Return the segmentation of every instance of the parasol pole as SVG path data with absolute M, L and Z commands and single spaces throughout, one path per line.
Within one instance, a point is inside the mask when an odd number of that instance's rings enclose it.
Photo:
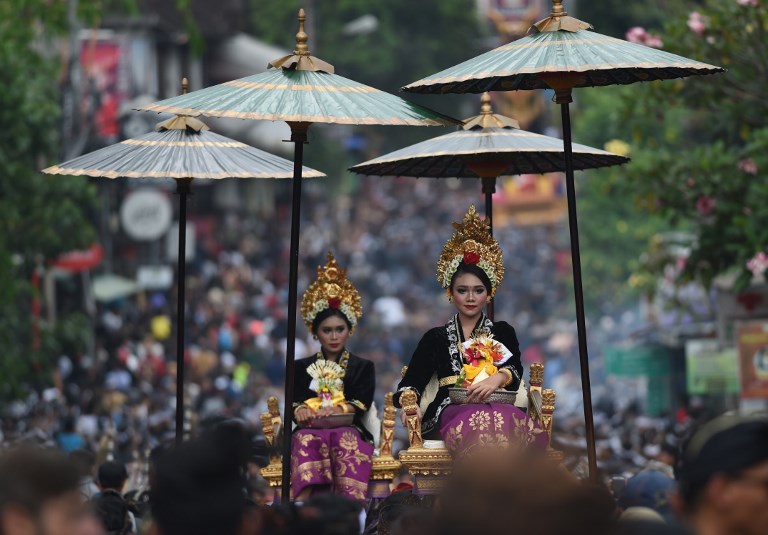
M 283 443 L 281 502 L 289 504 L 291 493 L 290 469 L 291 449 L 291 436 L 293 416 L 294 383 L 295 369 L 295 344 L 296 336 L 298 267 L 301 193 L 302 181 L 303 151 L 304 145 L 307 141 L 307 130 L 311 123 L 301 122 L 288 122 L 291 129 L 291 136 L 290 141 L 295 144 L 292 201 L 292 211 L 290 249 L 288 312 L 286 362 L 285 377 Z
M 176 192 L 179 196 L 178 250 L 177 269 L 177 314 L 176 381 L 175 440 L 177 445 L 181 444 L 183 440 L 184 416 L 184 365 L 185 299 L 186 259 L 186 216 L 187 200 L 193 178 L 176 179 Z
M 466 164 L 467 168 L 480 177 L 482 185 L 482 192 L 484 195 L 486 220 L 489 225 L 489 232 L 493 237 L 493 195 L 496 190 L 496 183 L 497 177 L 501 175 L 508 166 L 509 162 L 490 160 L 485 160 L 481 161 L 468 161 Z M 489 319 L 494 322 L 494 305 L 493 301 L 489 299 L 486 305 L 486 312 Z M 490 105 L 487 109 L 490 110 Z
M 491 177 L 482 177 L 482 193 L 484 194 L 485 202 L 485 210 L 486 220 L 489 225 L 489 230 L 492 237 L 493 235 L 493 201 L 492 197 L 496 190 L 496 177 L 495 175 Z
M 586 434 L 589 477 L 592 482 L 598 482 L 594 425 L 586 329 L 586 323 L 582 281 L 579 240 L 573 160 L 571 127 L 569 105 L 572 100 L 572 88 L 581 81 L 582 75 L 556 74 L 552 75 L 542 74 L 541 78 L 555 90 L 555 102 L 560 105 L 562 122 L 569 226 L 577 326 L 577 330 Z
M 482 192 L 485 197 L 485 211 L 486 219 L 489 225 L 489 232 L 492 237 L 493 235 L 493 204 L 492 197 L 496 190 L 496 176 L 491 177 L 482 177 Z M 486 306 L 487 315 L 490 320 L 494 322 L 494 301 L 489 299 Z

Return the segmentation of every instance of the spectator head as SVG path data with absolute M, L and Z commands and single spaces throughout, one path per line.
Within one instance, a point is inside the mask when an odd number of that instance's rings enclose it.
M 685 446 L 678 468 L 678 493 L 675 500 L 676 509 L 694 525 L 702 524 L 713 525 L 721 533 L 764 534 L 768 521 L 768 420 L 764 417 L 748 417 L 733 415 L 724 415 L 709 422 L 696 431 Z
M 61 424 L 62 432 L 67 433 L 76 433 L 76 421 L 74 416 L 70 415 L 67 415 L 62 418 Z
M 667 519 L 671 516 L 670 497 L 674 487 L 674 480 L 664 473 L 656 470 L 646 470 L 638 473 L 628 480 L 626 486 L 619 495 L 618 503 L 624 509 L 635 508 L 639 507 L 652 509 Z
M 379 513 L 377 528 L 377 533 L 381 535 L 388 535 L 404 530 L 409 520 L 418 517 L 428 510 L 424 505 L 420 497 L 416 495 L 410 490 L 402 490 L 394 492 L 383 501 Z M 421 527 L 422 529 L 426 528 L 429 523 L 422 518 Z
M 318 535 L 356 535 L 360 533 L 360 519 L 361 505 L 350 499 L 331 493 L 323 493 L 312 497 L 298 511 L 299 519 L 296 528 L 297 533 L 312 533 Z
M 90 450 L 83 448 L 79 448 L 69 453 L 69 457 L 78 469 L 81 478 L 91 476 L 93 476 L 93 469 L 95 464 L 96 458 L 95 454 Z
M 160 453 L 155 462 L 150 501 L 152 514 L 159 534 L 164 535 L 236 535 L 242 523 L 246 501 L 243 476 L 245 461 L 242 457 L 243 447 L 230 434 L 213 431 L 168 451 Z
M 128 478 L 127 470 L 125 465 L 119 462 L 113 461 L 107 461 L 99 466 L 97 474 L 97 484 L 102 491 L 107 489 L 114 490 L 121 493 Z
M 75 535 L 79 532 L 82 510 L 79 489 L 79 474 L 76 466 L 59 452 L 37 449 L 11 450 L 0 455 L 0 535 L 16 535 L 30 533 L 41 535 Z
M 545 456 L 528 450 L 515 454 L 511 451 L 483 453 L 463 462 L 456 463 L 453 473 L 438 502 L 437 518 L 439 535 L 456 535 L 470 533 L 507 533 L 512 525 L 516 533 L 535 533 L 539 535 L 609 535 L 615 530 L 616 508 L 614 500 L 607 488 L 582 483 Z

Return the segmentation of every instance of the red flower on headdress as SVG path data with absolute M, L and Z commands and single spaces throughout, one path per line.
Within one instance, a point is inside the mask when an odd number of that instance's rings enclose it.
M 478 253 L 472 251 L 464 252 L 463 260 L 465 264 L 474 265 L 478 264 L 481 258 Z
M 341 305 L 341 299 L 337 298 L 330 298 L 328 301 L 329 307 L 332 309 L 339 309 Z

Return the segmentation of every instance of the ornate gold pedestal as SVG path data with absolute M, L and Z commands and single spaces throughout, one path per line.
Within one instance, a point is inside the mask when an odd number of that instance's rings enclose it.
M 400 462 L 407 467 L 410 473 L 414 476 L 415 482 L 414 492 L 421 495 L 435 494 L 440 491 L 447 477 L 451 472 L 452 458 L 447 449 L 432 449 L 411 447 L 407 450 L 401 451 L 399 455 Z

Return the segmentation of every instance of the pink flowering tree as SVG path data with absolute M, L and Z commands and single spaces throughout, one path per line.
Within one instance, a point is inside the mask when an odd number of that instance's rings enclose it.
M 588 196 L 607 191 L 614 203 L 625 203 L 625 212 L 616 216 L 630 222 L 629 210 L 638 224 L 629 228 L 646 229 L 636 237 L 650 244 L 642 257 L 645 261 L 633 265 L 633 281 L 645 281 L 649 290 L 671 260 L 659 257 L 657 231 L 682 231 L 691 236 L 687 261 L 677 269 L 680 284 L 696 280 L 708 286 L 720 274 L 738 271 L 738 289 L 751 284 L 757 271 L 763 276 L 765 255 L 768 251 L 768 103 L 764 81 L 768 79 L 768 0 L 673 0 L 668 3 L 669 13 L 661 28 L 631 28 L 626 39 L 645 44 L 649 35 L 658 36 L 664 50 L 728 69 L 726 74 L 578 92 L 581 116 L 574 121 L 577 141 L 589 144 L 600 143 L 606 135 L 627 143 L 633 162 L 621 168 L 592 172 L 582 190 L 583 201 L 580 217 L 587 264 L 592 253 L 590 245 L 609 225 L 605 219 L 611 216 L 604 211 L 592 210 L 601 203 Z

